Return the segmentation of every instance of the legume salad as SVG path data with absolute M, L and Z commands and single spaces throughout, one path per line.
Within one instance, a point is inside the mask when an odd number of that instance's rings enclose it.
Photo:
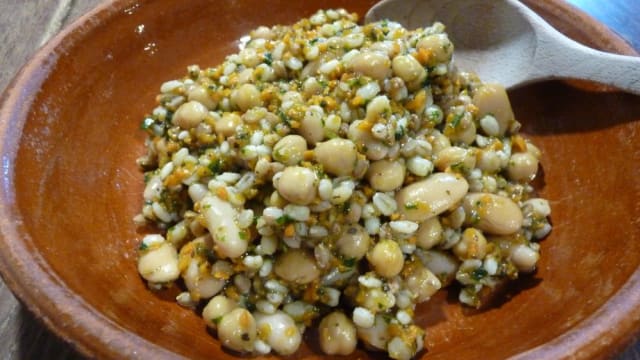
M 341 9 L 320 11 L 290 26 L 259 27 L 242 39 L 240 52 L 227 56 L 221 65 L 204 69 L 192 64 L 184 78 L 164 82 L 157 97 L 158 105 L 141 123 L 147 133 L 146 154 L 137 161 L 145 172 L 144 206 L 135 220 L 138 225 L 155 225 L 159 233 L 144 236 L 139 246 L 138 271 L 153 290 L 179 284 L 184 290 L 175 298 L 180 305 L 201 311 L 206 324 L 216 331 L 223 347 L 241 353 L 290 355 L 297 351 L 306 328 L 317 324 L 320 348 L 327 354 L 350 355 L 360 340 L 367 348 L 385 351 L 393 359 L 410 359 L 423 349 L 424 329 L 414 323 L 416 305 L 427 300 L 440 289 L 456 282 L 461 303 L 475 307 L 498 285 L 535 269 L 539 256 L 539 241 L 551 231 L 549 201 L 537 197 L 531 183 L 539 168 L 540 150 L 521 134 L 503 86 L 483 83 L 472 73 L 459 70 L 452 64 L 453 46 L 440 23 L 411 31 L 390 20 L 359 26 L 357 16 Z

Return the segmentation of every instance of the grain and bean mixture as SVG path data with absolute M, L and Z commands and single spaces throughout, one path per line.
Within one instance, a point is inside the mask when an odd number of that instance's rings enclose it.
M 521 135 L 503 86 L 483 83 L 473 74 L 456 69 L 452 63 L 453 46 L 440 23 L 411 31 L 390 20 L 359 26 L 357 16 L 342 10 L 319 11 L 291 26 L 258 27 L 241 41 L 241 49 L 215 68 L 188 67 L 186 77 L 162 83 L 157 107 L 141 123 L 148 134 L 146 155 L 138 159 L 146 180 L 142 213 L 134 218 L 139 225 L 156 225 L 160 233 L 145 236 L 139 246 L 138 270 L 153 290 L 179 283 L 185 291 L 176 296 L 179 304 L 201 311 L 206 324 L 216 330 L 223 347 L 240 353 L 289 355 L 297 351 L 306 328 L 317 323 L 320 348 L 327 354 L 350 354 L 360 340 L 368 348 L 386 351 L 392 359 L 410 359 L 423 349 L 424 329 L 414 324 L 416 305 L 429 299 L 437 290 L 456 282 L 460 302 L 477 308 L 486 293 L 505 281 L 534 270 L 539 257 L 538 241 L 550 232 L 548 201 L 536 197 L 531 183 L 538 170 L 540 150 Z

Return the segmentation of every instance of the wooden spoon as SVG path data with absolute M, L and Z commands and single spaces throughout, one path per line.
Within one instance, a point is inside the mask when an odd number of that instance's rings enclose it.
M 575 79 L 588 80 L 612 86 L 631 93 L 640 94 L 640 58 L 601 52 L 582 45 L 568 38 L 556 30 L 529 8 L 515 0 L 383 0 L 371 8 L 364 18 L 367 23 L 385 19 L 396 21 L 409 28 L 426 27 L 437 21 L 442 22 L 455 46 L 455 62 L 461 69 L 475 71 L 483 81 L 500 83 L 510 89 L 529 83 L 549 79 Z

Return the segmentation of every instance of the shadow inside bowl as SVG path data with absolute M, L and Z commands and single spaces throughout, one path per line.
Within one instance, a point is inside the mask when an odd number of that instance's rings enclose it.
M 373 2 L 324 1 L 316 3 L 281 1 L 222 1 L 213 6 L 206 0 L 183 2 L 160 0 L 145 2 L 130 9 L 126 0 L 103 8 L 101 14 L 52 46 L 25 73 L 19 93 L 10 98 L 17 111 L 5 120 L 12 126 L 3 128 L 3 210 L 7 215 L 2 227 L 15 236 L 4 239 L 3 257 L 12 266 L 5 273 L 16 292 L 55 330 L 80 345 L 85 352 L 104 358 L 145 357 L 232 358 L 206 330 L 203 320 L 193 311 L 177 306 L 171 295 L 150 292 L 136 270 L 136 248 L 142 236 L 131 220 L 142 208 L 143 177 L 135 162 L 144 151 L 145 134 L 138 128 L 141 118 L 155 107 L 154 98 L 164 80 L 184 76 L 187 64 L 214 65 L 236 48 L 238 38 L 251 28 L 264 24 L 287 23 L 312 13 L 316 7 L 344 7 L 363 13 Z M 589 319 L 620 289 L 640 265 L 640 244 L 637 215 L 640 210 L 640 107 L 637 97 L 616 93 L 586 92 L 558 82 L 546 82 L 511 92 L 513 107 L 527 137 L 542 149 L 543 177 L 539 193 L 551 201 L 554 230 L 541 244 L 542 257 L 536 274 L 507 289 L 507 299 L 475 313 L 452 301 L 452 295 L 441 291 L 428 303 L 420 306 L 416 320 L 427 329 L 425 358 L 436 359 L 506 358 L 548 343 Z M 322 358 L 316 347 L 304 345 L 295 356 L 301 358 Z M 359 348 L 352 358 L 377 357 Z M 135 33 L 141 23 L 145 25 L 144 33 Z M 588 39 L 589 31 L 577 32 Z

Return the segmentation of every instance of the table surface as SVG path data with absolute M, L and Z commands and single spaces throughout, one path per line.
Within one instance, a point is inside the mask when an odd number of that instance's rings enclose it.
M 39 46 L 65 26 L 98 4 L 101 0 L 0 0 L 0 66 L 0 90 L 4 89 L 22 64 L 28 59 Z M 48 330 L 24 307 L 20 304 L 0 279 L 0 359 L 85 359 L 67 344 Z M 618 0 L 566 0 L 607 25 L 619 34 L 640 52 L 640 19 L 636 14 L 640 13 L 640 1 Z M 640 339 L 614 358 L 618 360 L 640 360 Z

